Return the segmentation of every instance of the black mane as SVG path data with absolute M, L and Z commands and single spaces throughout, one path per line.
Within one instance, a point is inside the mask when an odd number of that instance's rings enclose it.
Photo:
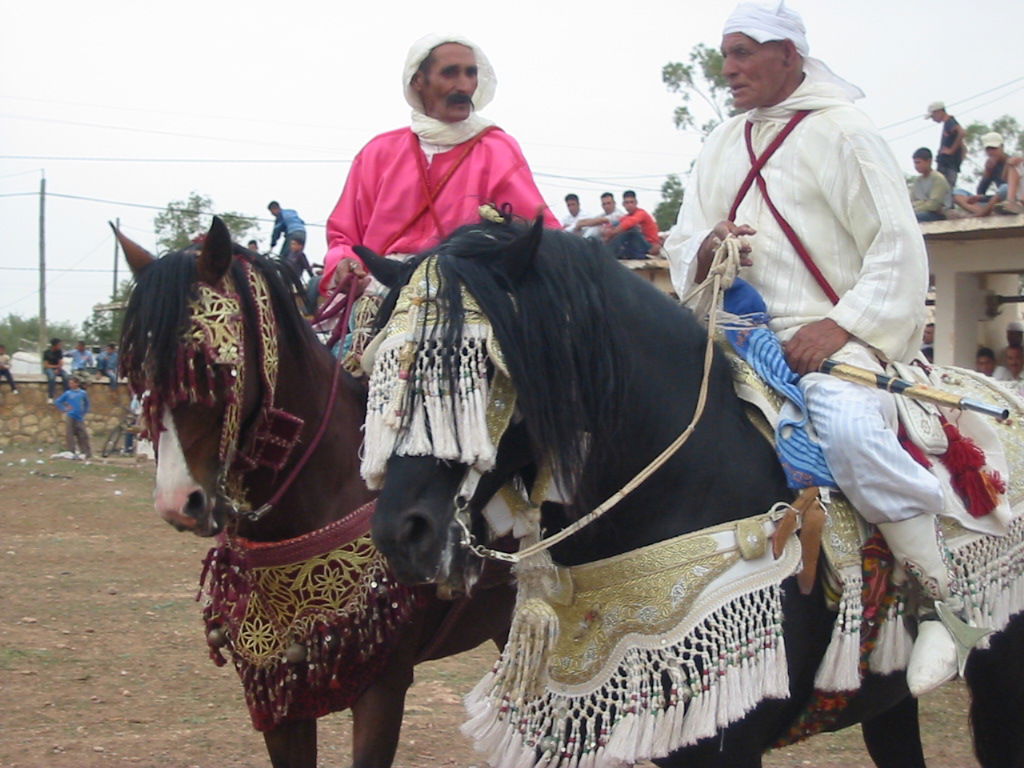
M 198 252 L 194 245 L 181 250 L 170 252 L 150 264 L 135 278 L 124 320 L 121 341 L 121 375 L 132 376 L 132 370 L 141 371 L 146 387 L 158 392 L 165 392 L 173 387 L 179 375 L 176 366 L 183 333 L 187 331 L 189 320 L 188 303 L 196 297 L 196 259 Z M 298 311 L 288 281 L 279 263 L 234 244 L 234 256 L 229 270 L 239 294 L 246 326 L 254 329 L 256 321 L 255 303 L 241 261 L 246 261 L 267 280 L 277 322 L 285 344 L 313 344 L 317 343 L 308 325 Z
M 462 304 L 458 286 L 464 283 L 492 324 L 517 392 L 517 404 L 538 455 L 547 455 L 563 488 L 577 488 L 579 504 L 593 503 L 588 489 L 578 485 L 586 465 L 599 466 L 616 458 L 621 447 L 615 438 L 625 413 L 625 371 L 620 363 L 627 338 L 623 328 L 608 316 L 606 294 L 610 280 L 629 278 L 599 244 L 555 230 L 534 231 L 522 224 L 482 222 L 461 228 L 438 249 L 443 284 L 441 300 L 447 307 L 446 343 L 454 343 L 462 322 Z

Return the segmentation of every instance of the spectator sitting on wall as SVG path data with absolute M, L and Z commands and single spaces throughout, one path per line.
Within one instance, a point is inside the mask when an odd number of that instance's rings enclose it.
M 65 392 L 68 388 L 68 375 L 63 366 L 64 353 L 61 338 L 52 338 L 48 349 L 43 352 L 42 357 L 43 372 L 47 379 L 48 403 L 52 403 L 56 393 L 56 379 L 60 379 Z
M 275 219 L 275 225 L 271 235 L 270 250 L 274 248 L 279 238 L 283 236 L 284 240 L 279 256 L 284 259 L 289 251 L 291 241 L 300 237 L 304 246 L 306 237 L 305 224 L 294 209 L 283 209 L 277 201 L 271 201 L 268 205 L 268 209 Z
M 118 382 L 118 361 L 119 357 L 116 344 L 112 343 L 108 343 L 103 352 L 100 353 L 97 359 L 97 367 L 100 374 L 108 378 L 110 387 L 116 389 Z
M 86 346 L 85 341 L 79 340 L 69 354 L 71 358 L 71 371 L 73 375 L 84 370 L 92 370 L 96 368 L 96 362 L 93 354 Z
M 19 392 L 10 369 L 11 356 L 7 353 L 5 345 L 0 344 L 0 379 L 6 379 L 10 386 L 13 394 L 18 394 Z
M 1008 214 L 1024 214 L 1024 157 L 1010 156 L 1005 152 L 1003 136 L 996 132 L 989 132 L 981 138 L 987 156 L 982 177 L 977 186 L 976 194 L 970 195 L 966 190 L 958 189 L 954 191 L 953 196 L 955 202 L 969 212 L 977 216 L 986 216 L 995 211 Z M 987 194 L 991 185 L 995 185 L 995 193 L 991 195 Z
M 635 191 L 627 190 L 623 195 L 622 199 L 627 215 L 621 218 L 617 224 L 605 230 L 604 235 L 617 259 L 646 259 L 649 254 L 657 252 L 661 246 L 657 225 L 648 212 L 638 207 Z
M 916 217 L 919 222 L 937 221 L 945 218 L 944 211 L 952 207 L 952 194 L 946 178 L 941 174 L 934 171 L 932 165 L 932 152 L 927 148 L 921 147 L 913 153 L 913 164 L 919 175 L 910 184 L 910 194 Z
M 604 231 L 610 227 L 614 227 L 626 213 L 616 206 L 614 195 L 608 191 L 600 196 L 602 214 L 594 217 L 578 219 L 576 227 L 585 237 L 597 239 L 601 238 Z

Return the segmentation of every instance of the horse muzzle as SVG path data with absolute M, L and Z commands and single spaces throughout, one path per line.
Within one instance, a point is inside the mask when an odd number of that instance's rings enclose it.
M 212 497 L 197 485 L 193 487 L 182 487 L 166 493 L 156 492 L 154 503 L 155 511 L 166 521 L 179 531 L 190 531 L 199 536 L 207 537 L 216 534 L 220 527 L 213 513 L 214 503 Z

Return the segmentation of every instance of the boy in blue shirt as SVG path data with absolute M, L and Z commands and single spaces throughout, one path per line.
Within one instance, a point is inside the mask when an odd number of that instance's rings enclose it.
M 90 409 L 90 402 L 87 393 L 82 389 L 80 380 L 76 377 L 72 376 L 69 381 L 69 388 L 54 401 L 54 405 L 67 415 L 66 424 L 66 450 L 79 458 L 79 452 L 87 459 L 91 458 L 91 449 L 88 431 L 84 422 L 85 417 Z

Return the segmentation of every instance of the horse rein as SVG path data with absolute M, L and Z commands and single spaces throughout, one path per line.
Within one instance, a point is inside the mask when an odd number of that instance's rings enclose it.
M 258 521 L 275 507 L 291 487 L 318 447 L 325 433 L 334 410 L 343 367 L 342 356 L 338 355 L 334 364 L 331 387 L 328 396 L 327 406 L 323 414 L 317 431 L 301 457 L 269 500 L 256 509 L 247 511 L 237 510 L 236 514 L 241 514 L 254 523 Z M 352 311 L 358 297 L 357 292 L 358 278 L 354 273 L 350 273 L 344 279 L 338 290 L 346 292 L 338 323 L 338 327 L 347 328 Z
M 468 524 L 469 504 L 472 493 L 466 494 L 464 489 L 475 489 L 476 483 L 472 478 L 473 469 L 467 470 L 467 475 L 454 500 L 455 520 L 461 529 L 462 545 L 481 558 L 517 564 L 558 544 L 597 520 L 613 508 L 665 464 L 691 437 L 703 415 L 707 400 L 717 321 L 717 311 L 723 292 L 731 283 L 740 264 L 740 240 L 731 234 L 721 244 L 714 255 L 709 273 L 710 281 L 706 279 L 683 299 L 684 303 L 699 293 L 711 290 L 711 308 L 709 312 L 702 378 L 695 410 L 690 422 L 680 435 L 627 483 L 597 507 L 565 528 L 514 553 L 503 552 L 489 548 L 475 541 Z M 531 494 L 531 506 L 538 509 L 545 487 L 538 494 L 539 483 Z

